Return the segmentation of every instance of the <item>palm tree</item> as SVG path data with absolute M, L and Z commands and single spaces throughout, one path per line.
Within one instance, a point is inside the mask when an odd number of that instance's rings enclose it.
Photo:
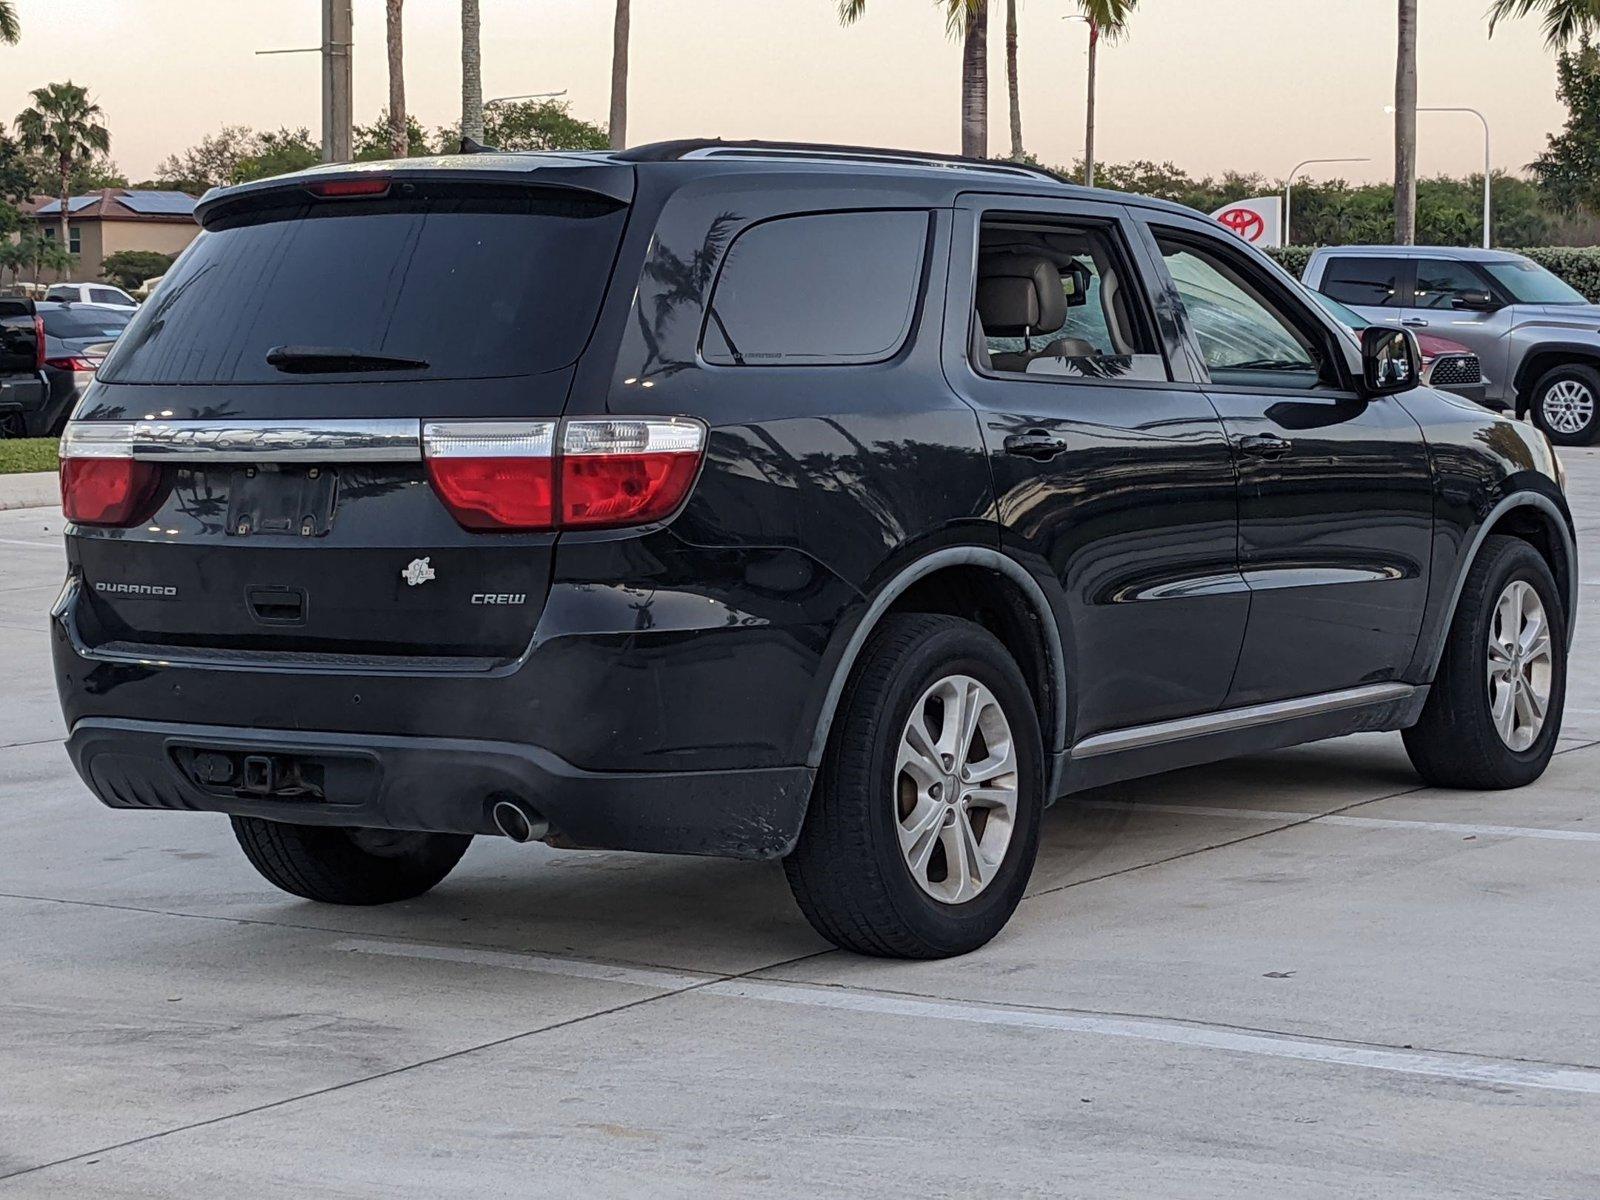
M 405 91 L 403 56 L 402 0 L 386 0 L 386 32 L 389 91 L 388 121 L 391 157 L 405 158 L 409 151 L 409 137 Z
M 1011 158 L 1015 161 L 1022 161 L 1025 157 L 1022 135 L 1020 105 L 1017 46 L 1017 0 L 1007 0 L 1006 17 L 1006 57 L 1011 145 Z
M 1394 203 L 1396 244 L 1409 245 L 1415 242 L 1416 179 L 1416 112 L 1418 87 L 1417 74 L 1417 0 L 1398 0 L 1398 42 L 1395 103 L 1395 172 Z
M 58 172 L 61 211 L 59 229 L 61 248 L 69 247 L 70 180 L 74 170 L 96 153 L 109 153 L 109 133 L 97 119 L 102 115 L 100 107 L 89 100 L 87 89 L 69 82 L 50 85 L 32 90 L 33 105 L 18 115 L 16 125 L 23 148 L 53 160 Z
M 483 101 L 481 75 L 481 53 L 479 0 L 461 0 L 462 48 L 462 116 L 460 132 L 462 139 L 481 143 L 484 135 Z
M 0 43 L 15 44 L 20 40 L 20 26 L 12 0 L 0 0 Z
M 616 0 L 614 27 L 609 131 L 610 145 L 613 149 L 623 149 L 626 145 L 628 71 L 630 10 L 630 0 Z
M 1489 10 L 1489 30 L 1491 37 L 1499 21 L 1524 17 L 1537 13 L 1542 16 L 1547 47 L 1559 51 L 1574 40 L 1600 32 L 1600 0 L 1494 0 Z
M 964 46 L 962 88 L 961 138 L 962 154 L 971 157 L 987 157 L 988 89 L 987 56 L 987 32 L 988 0 L 941 0 L 945 10 L 947 33 L 953 36 L 958 31 L 962 33 Z M 852 24 L 865 14 L 867 0 L 838 0 L 838 15 L 842 24 Z
M 1103 39 L 1109 44 L 1114 44 L 1126 35 L 1132 14 L 1138 0 L 1077 0 L 1081 16 L 1089 28 L 1084 182 L 1086 186 L 1094 186 L 1097 68 L 1098 43 Z

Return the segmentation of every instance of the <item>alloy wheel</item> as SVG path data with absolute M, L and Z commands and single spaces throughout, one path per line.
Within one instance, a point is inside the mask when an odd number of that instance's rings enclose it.
M 1541 411 L 1548 428 L 1563 435 L 1576 435 L 1587 429 L 1595 416 L 1595 398 L 1590 389 L 1581 381 L 1574 379 L 1562 379 L 1551 385 L 1546 391 L 1541 401 Z
M 897 832 L 905 863 L 922 891 L 944 904 L 959 904 L 978 896 L 998 874 L 1014 832 L 1018 810 L 1018 764 L 1009 721 L 995 696 L 985 685 L 967 675 L 951 675 L 934 682 L 913 707 L 900 740 L 894 778 Z
M 1553 654 L 1547 612 L 1536 590 L 1527 582 L 1515 578 L 1504 588 L 1493 610 L 1487 650 L 1487 676 L 1491 717 L 1501 738 L 1512 751 L 1523 752 L 1531 747 L 1544 726 L 1550 701 L 1553 675 Z

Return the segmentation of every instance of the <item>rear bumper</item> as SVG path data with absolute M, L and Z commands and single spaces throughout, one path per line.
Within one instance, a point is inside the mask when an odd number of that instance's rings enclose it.
M 307 824 L 484 834 L 496 832 L 490 816 L 491 800 L 513 795 L 534 806 L 549 822 L 560 845 L 770 860 L 788 854 L 799 834 L 814 773 L 807 767 L 664 773 L 585 771 L 542 749 L 503 742 L 385 735 L 268 730 L 88 717 L 75 723 L 66 745 L 76 769 L 99 799 L 112 808 L 223 812 Z M 317 781 L 321 796 L 251 795 L 239 787 L 203 783 L 184 763 L 194 751 L 234 758 L 252 754 L 304 766 Z

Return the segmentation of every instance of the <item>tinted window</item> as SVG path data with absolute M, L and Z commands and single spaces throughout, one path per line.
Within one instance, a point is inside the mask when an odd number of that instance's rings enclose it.
M 1573 305 L 1589 303 L 1584 296 L 1546 269 L 1529 260 L 1518 259 L 1484 263 L 1483 267 L 1515 301 L 1522 303 L 1567 304 Z
M 1442 260 L 1419 260 L 1416 265 L 1415 293 L 1412 305 L 1419 308 L 1452 309 L 1454 300 L 1465 293 L 1480 296 L 1491 290 L 1489 284 L 1467 263 Z
M 1311 388 L 1323 383 L 1322 359 L 1295 317 L 1250 264 L 1207 246 L 1157 235 L 1164 261 L 1181 299 L 1188 322 L 1201 350 L 1213 381 L 1242 387 Z
M 159 291 L 139 310 L 104 368 L 103 377 L 127 383 L 315 383 L 328 374 L 281 373 L 265 361 L 269 350 L 281 346 L 334 347 L 363 354 L 425 361 L 425 369 L 387 373 L 383 378 L 484 378 L 547 371 L 572 363 L 588 339 L 611 269 L 626 211 L 613 202 L 575 192 L 439 184 L 404 200 L 306 203 L 237 218 L 202 234 L 169 271 Z
M 79 299 L 78 289 L 67 287 L 51 287 L 46 294 L 47 299 L 55 301 L 75 301 Z
M 893 355 L 906 340 L 918 298 L 929 219 L 924 212 L 861 212 L 781 218 L 751 227 L 735 240 L 720 271 L 709 312 L 702 352 L 708 362 L 726 365 L 850 364 L 880 361 Z
M 1399 293 L 1400 281 L 1403 277 L 1403 262 L 1396 259 L 1343 256 L 1330 258 L 1319 289 L 1344 304 L 1369 307 L 1394 307 L 1403 303 Z
M 122 293 L 108 289 L 100 288 L 90 288 L 89 293 L 89 300 L 94 303 L 121 306 L 128 306 L 132 303 Z
M 68 308 L 41 308 L 40 312 L 47 334 L 53 337 L 68 339 L 95 337 L 116 338 L 120 336 L 131 318 L 131 314 L 100 308 L 75 306 Z

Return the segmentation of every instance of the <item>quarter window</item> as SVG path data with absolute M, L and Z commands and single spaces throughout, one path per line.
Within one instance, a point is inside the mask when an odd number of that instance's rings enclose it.
M 883 361 L 898 352 L 910 330 L 919 295 L 929 226 L 929 214 L 919 211 L 876 211 L 784 217 L 750 227 L 735 240 L 723 263 L 710 304 L 701 352 L 707 362 L 721 365 L 844 365 Z
M 1327 264 L 1319 290 L 1344 304 L 1359 307 L 1397 307 L 1403 304 L 1400 289 L 1404 265 L 1400 259 L 1341 256 L 1331 258 Z

